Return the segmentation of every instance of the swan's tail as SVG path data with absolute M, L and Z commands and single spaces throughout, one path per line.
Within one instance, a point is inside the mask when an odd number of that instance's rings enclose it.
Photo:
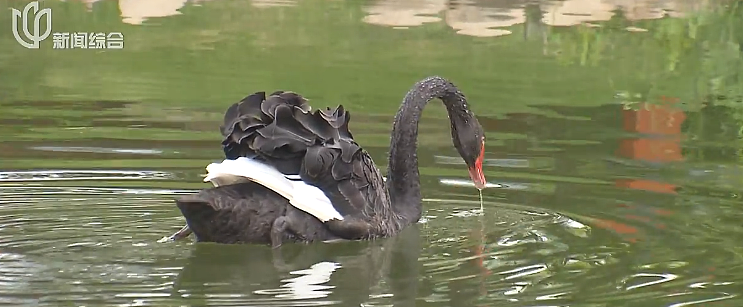
M 337 211 L 323 191 L 300 180 L 291 179 L 274 168 L 257 160 L 241 157 L 234 160 L 225 160 L 220 163 L 211 163 L 206 167 L 208 174 L 204 179 L 205 183 L 210 181 L 216 186 L 220 186 L 248 181 L 255 182 L 273 191 L 287 199 L 293 206 L 314 216 L 323 222 L 334 220 L 343 220 L 343 216 Z
M 235 242 L 221 242 L 220 238 L 224 238 L 219 234 L 230 233 L 235 233 L 224 227 L 235 223 L 214 223 L 215 220 L 219 221 L 223 220 L 224 214 L 220 214 L 221 210 L 215 210 L 208 199 L 203 199 L 201 193 L 191 195 L 187 195 L 180 198 L 175 201 L 177 206 L 186 220 L 188 227 L 194 234 L 197 240 L 202 241 L 229 243 Z
M 240 183 L 202 190 L 195 194 L 184 196 L 176 200 L 176 205 L 186 219 L 189 228 L 199 241 L 223 243 L 270 243 L 271 223 L 265 221 L 272 221 L 285 214 L 286 200 L 282 197 L 258 184 L 251 182 Z

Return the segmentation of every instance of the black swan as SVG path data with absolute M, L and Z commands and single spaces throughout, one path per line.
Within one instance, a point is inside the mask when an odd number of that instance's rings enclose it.
M 210 181 L 216 186 L 179 199 L 175 202 L 188 223 L 181 230 L 163 240 L 178 240 L 194 233 L 197 241 L 224 243 L 262 243 L 278 247 L 284 242 L 302 242 L 369 239 L 393 236 L 405 227 L 418 221 L 422 213 L 419 171 L 416 151 L 419 118 L 426 104 L 435 97 L 441 99 L 446 107 L 450 121 L 453 144 L 467 165 L 471 179 L 479 190 L 487 184 L 482 168 L 485 138 L 483 129 L 468 106 L 465 96 L 454 84 L 436 75 L 417 82 L 406 95 L 394 120 L 386 182 L 368 153 L 355 142 L 349 129 L 350 114 L 341 106 L 312 112 L 307 100 L 296 93 L 279 91 L 266 96 L 265 92 L 253 93 L 227 109 L 221 131 L 224 138 L 222 144 L 226 158 L 223 162 L 209 164 L 205 181 Z

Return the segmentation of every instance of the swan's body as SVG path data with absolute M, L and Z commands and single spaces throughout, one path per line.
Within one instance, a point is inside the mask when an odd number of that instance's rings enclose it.
M 387 183 L 370 157 L 354 140 L 348 128 L 350 116 L 342 107 L 311 112 L 307 100 L 295 93 L 277 92 L 267 96 L 262 92 L 252 94 L 227 110 L 222 128 L 224 151 L 227 159 L 220 163 L 213 163 L 208 166 L 206 179 L 216 186 L 176 201 L 188 224 L 170 238 L 177 239 L 194 232 L 198 240 L 225 243 L 269 243 L 278 247 L 283 241 L 324 241 L 340 239 L 356 240 L 392 236 L 410 224 L 418 221 L 422 213 L 419 176 L 416 153 L 417 126 L 423 108 L 430 99 L 441 98 L 448 109 L 454 145 L 469 167 L 470 175 L 478 188 L 484 187 L 485 179 L 482 170 L 484 139 L 482 128 L 467 106 L 466 100 L 454 85 L 439 77 L 431 77 L 417 83 L 406 96 L 393 126 Z

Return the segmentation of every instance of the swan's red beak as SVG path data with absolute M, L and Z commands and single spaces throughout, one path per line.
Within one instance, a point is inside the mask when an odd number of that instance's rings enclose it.
M 481 148 L 481 152 L 475 162 L 474 166 L 468 168 L 470 176 L 476 188 L 481 190 L 485 188 L 487 183 L 483 170 L 482 166 L 484 157 L 485 145 L 483 140 Z

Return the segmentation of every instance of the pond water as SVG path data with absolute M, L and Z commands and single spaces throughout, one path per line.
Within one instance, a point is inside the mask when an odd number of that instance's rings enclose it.
M 167 0 L 71 1 L 43 1 L 53 11 L 53 33 L 123 33 L 123 49 L 59 49 L 51 36 L 36 49 L 23 48 L 8 30 L 0 33 L 0 304 L 14 306 L 513 306 L 743 306 L 743 136 L 743 5 L 734 1 L 487 1 Z M 205 165 L 222 158 L 218 128 L 225 108 L 254 91 L 294 90 L 309 98 L 315 107 L 343 105 L 352 112 L 351 131 L 384 171 L 392 117 L 406 91 L 418 80 L 433 74 L 453 80 L 467 96 L 488 137 L 484 167 L 491 187 L 483 190 L 484 212 L 480 214 L 479 196 L 451 142 L 444 107 L 434 102 L 425 111 L 418 138 L 425 210 L 423 220 L 394 238 L 367 242 L 283 245 L 279 260 L 267 246 L 156 242 L 180 228 L 184 221 L 172 200 L 209 186 L 201 181 Z M 0 2 L 0 25 L 11 25 L 10 8 L 22 9 L 28 1 Z

